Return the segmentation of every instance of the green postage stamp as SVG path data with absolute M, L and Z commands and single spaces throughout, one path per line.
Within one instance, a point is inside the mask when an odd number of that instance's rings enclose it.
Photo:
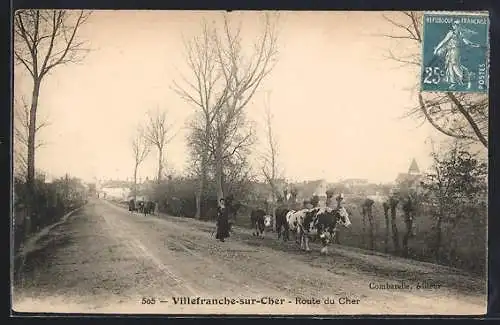
M 487 13 L 482 14 L 474 13 L 466 14 L 440 13 L 424 13 L 423 22 L 421 91 L 443 91 L 484 93 L 488 92 L 489 70 L 489 17 Z

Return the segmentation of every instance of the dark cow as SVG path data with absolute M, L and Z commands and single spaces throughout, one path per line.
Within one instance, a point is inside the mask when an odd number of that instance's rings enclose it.
M 280 239 L 282 234 L 283 234 L 283 240 L 286 241 L 289 239 L 289 229 L 286 217 L 289 212 L 294 210 L 292 210 L 285 208 L 277 208 L 275 212 L 276 218 L 276 229 L 278 237 L 278 239 Z
M 149 214 L 153 215 L 154 213 L 155 207 L 155 203 L 152 201 L 146 201 L 144 204 L 143 208 L 143 212 L 145 216 L 148 214 Z
M 132 198 L 129 202 L 129 211 L 132 212 L 136 211 L 136 206 L 134 198 L 133 200 Z
M 251 214 L 250 216 L 252 228 L 255 230 L 252 234 L 254 236 L 258 236 L 263 237 L 264 232 L 265 228 L 270 226 L 271 224 L 271 216 L 266 214 L 266 212 L 262 209 L 251 210 Z
M 301 215 L 296 213 L 298 225 L 298 233 L 300 237 L 301 244 L 301 248 L 307 251 L 310 251 L 309 244 L 309 238 L 320 238 L 322 246 L 321 253 L 327 253 L 327 248 L 334 238 L 338 225 L 342 225 L 348 228 L 351 224 L 347 211 L 344 207 L 333 208 L 327 207 L 320 207 L 322 208 L 305 209 L 298 212 L 303 212 Z
M 136 210 L 137 212 L 141 213 L 145 212 L 144 211 L 145 202 L 143 201 L 137 201 Z

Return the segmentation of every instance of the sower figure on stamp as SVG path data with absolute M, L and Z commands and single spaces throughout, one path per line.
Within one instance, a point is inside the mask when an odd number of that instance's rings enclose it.
M 463 85 L 466 81 L 468 84 L 468 88 L 470 88 L 471 77 L 471 73 L 461 62 L 461 55 L 460 50 L 462 43 L 468 46 L 477 48 L 480 45 L 471 41 L 466 38 L 467 34 L 477 34 L 473 31 L 461 26 L 459 20 L 455 20 L 452 24 L 451 28 L 446 35 L 434 49 L 434 54 L 444 58 L 445 69 L 445 80 L 449 83 L 451 88 L 455 87 L 455 85 Z
M 220 199 L 218 208 L 217 223 L 216 239 L 220 240 L 222 242 L 226 241 L 224 239 L 229 237 L 229 229 L 228 210 L 225 205 L 225 201 L 224 199 Z

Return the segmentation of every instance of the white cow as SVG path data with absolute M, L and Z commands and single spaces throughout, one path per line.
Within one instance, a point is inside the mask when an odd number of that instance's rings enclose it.
M 308 209 L 301 210 L 290 217 L 290 220 L 297 221 L 297 234 L 300 239 L 301 249 L 306 251 L 310 251 L 309 244 L 309 238 L 316 237 L 321 240 L 322 246 L 321 253 L 327 253 L 327 247 L 333 240 L 339 224 L 349 228 L 351 224 L 348 213 L 344 207 L 337 208 L 323 207 L 318 208 Z

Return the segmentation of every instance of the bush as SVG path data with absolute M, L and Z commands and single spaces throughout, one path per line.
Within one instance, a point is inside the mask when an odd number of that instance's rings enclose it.
M 14 229 L 14 248 L 17 250 L 26 237 L 37 231 L 41 228 L 56 222 L 65 214 L 72 210 L 81 206 L 86 203 L 86 194 L 85 189 L 81 183 L 75 179 L 71 179 L 67 177 L 49 184 L 39 181 L 35 182 L 32 195 L 29 194 L 28 185 L 23 181 L 19 179 L 15 179 L 14 188 L 14 213 L 13 217 Z

